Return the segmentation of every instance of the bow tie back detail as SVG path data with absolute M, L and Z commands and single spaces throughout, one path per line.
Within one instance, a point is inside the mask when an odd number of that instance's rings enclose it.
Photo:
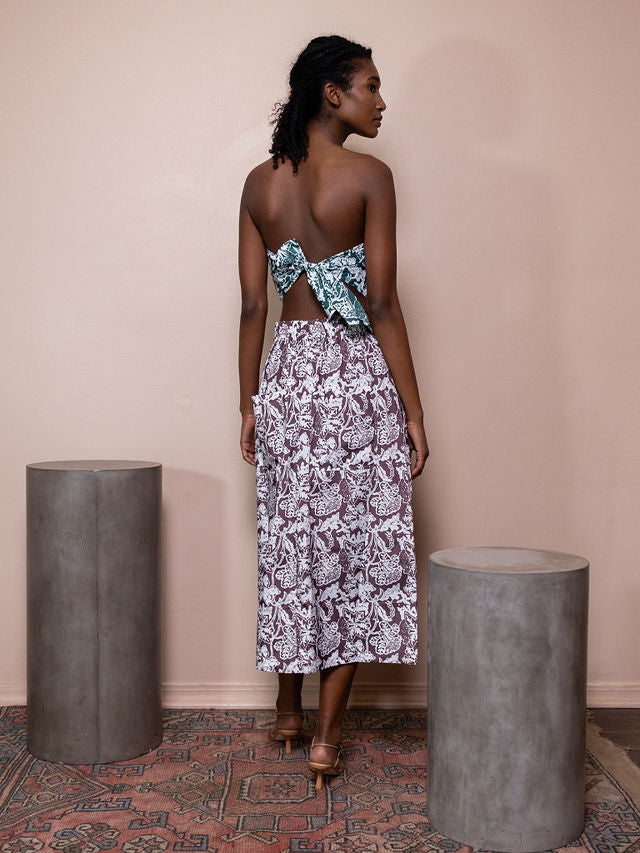
M 275 254 L 267 250 L 271 273 L 278 295 L 282 298 L 304 271 L 309 284 L 329 319 L 338 314 L 350 326 L 364 326 L 371 328 L 368 317 L 361 304 L 348 285 L 364 296 L 367 294 L 364 243 L 348 249 L 317 262 L 308 261 L 297 241 L 293 238 L 284 242 Z

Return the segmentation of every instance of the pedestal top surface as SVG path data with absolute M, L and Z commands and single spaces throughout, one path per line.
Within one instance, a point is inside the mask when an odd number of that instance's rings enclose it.
M 443 550 L 430 554 L 429 561 L 441 566 L 478 572 L 497 573 L 531 573 L 562 572 L 582 570 L 590 565 L 585 558 L 576 555 L 546 550 L 497 546 L 498 547 L 473 547 Z
M 111 460 L 67 460 L 63 461 L 49 461 L 27 464 L 27 468 L 61 471 L 83 470 L 88 471 L 94 471 L 129 470 L 156 467 L 161 467 L 161 463 L 149 461 Z

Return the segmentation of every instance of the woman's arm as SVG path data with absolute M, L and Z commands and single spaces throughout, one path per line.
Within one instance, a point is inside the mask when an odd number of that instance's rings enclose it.
M 413 477 L 418 476 L 423 470 L 429 451 L 423 424 L 423 412 L 405 325 L 396 289 L 396 206 L 393 179 L 390 169 L 383 162 L 368 157 L 365 196 L 365 250 L 367 277 L 367 312 L 373 329 L 394 380 L 405 409 L 410 445 L 416 456 L 411 471 Z
M 267 290 L 267 265 L 266 250 L 261 236 L 250 215 L 247 205 L 250 198 L 251 188 L 250 176 L 245 184 L 240 206 L 239 229 L 239 271 L 242 299 L 239 334 L 239 356 L 240 410 L 242 417 L 240 445 L 243 458 L 250 464 L 255 465 L 255 419 L 251 397 L 258 392 L 260 364 L 264 340 L 265 325 L 268 307 Z

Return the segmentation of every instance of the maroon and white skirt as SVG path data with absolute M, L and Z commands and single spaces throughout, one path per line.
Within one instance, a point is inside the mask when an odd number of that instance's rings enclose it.
M 282 673 L 309 673 L 335 665 L 356 662 L 417 663 L 416 579 L 411 494 L 410 458 L 404 409 L 375 335 L 369 331 L 354 332 L 341 322 L 296 320 L 276 323 L 273 344 L 267 358 L 258 393 L 253 399 L 256 422 L 258 565 L 257 669 Z

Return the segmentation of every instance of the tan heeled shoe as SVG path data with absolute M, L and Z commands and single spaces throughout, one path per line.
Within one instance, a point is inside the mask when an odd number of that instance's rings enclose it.
M 271 739 L 277 741 L 285 741 L 285 754 L 291 754 L 291 741 L 299 739 L 302 735 L 304 718 L 304 712 L 288 711 L 276 712 L 276 713 L 276 725 L 270 732 Z M 300 726 L 294 729 L 283 729 L 278 724 L 278 717 L 295 716 L 300 718 Z
M 308 764 L 311 770 L 316 773 L 316 790 L 321 790 L 323 786 L 324 775 L 331 776 L 339 775 L 342 772 L 344 765 L 342 758 L 342 746 L 338 745 L 316 742 L 314 736 L 310 749 L 310 755 L 314 747 L 327 747 L 337 751 L 336 758 L 333 764 L 319 763 L 309 759 Z

